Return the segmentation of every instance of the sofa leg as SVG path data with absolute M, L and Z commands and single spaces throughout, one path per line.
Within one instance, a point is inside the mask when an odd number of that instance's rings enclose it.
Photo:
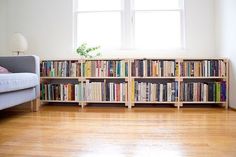
M 37 98 L 31 101 L 31 111 L 33 112 L 37 112 L 39 110 L 40 104 L 40 100 L 41 99 Z

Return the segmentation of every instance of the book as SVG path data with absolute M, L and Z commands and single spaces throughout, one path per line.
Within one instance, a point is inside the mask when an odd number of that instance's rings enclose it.
M 88 80 L 85 81 L 87 82 L 83 85 L 85 86 L 84 89 L 86 94 L 84 96 L 84 100 L 87 101 L 126 101 L 127 97 L 127 83 L 122 83 L 110 82 L 106 83 L 102 82 L 91 82 Z
M 97 60 L 93 61 L 89 60 L 83 64 L 84 66 L 84 70 L 85 72 L 83 76 L 86 77 L 128 77 L 128 63 L 127 61 L 119 60 L 113 60 L 107 61 L 101 60 Z
M 80 84 L 52 84 L 42 83 L 41 86 L 41 100 L 50 100 L 67 101 L 79 101 L 78 97 L 75 94 L 75 93 L 78 94 L 82 92 L 77 88 L 74 87 L 76 86 L 80 86 Z M 75 91 L 75 89 L 76 89 L 79 91 Z
M 132 100 L 137 101 L 142 101 L 146 102 L 150 101 L 155 102 L 155 101 L 166 102 L 175 102 L 177 99 L 178 92 L 177 94 L 178 86 L 178 82 L 157 83 L 143 82 L 138 81 L 134 81 L 133 85 L 132 86 L 132 90 L 134 93 L 132 92 L 133 98 L 132 96 Z
M 202 61 L 185 61 L 181 63 L 180 64 L 180 72 L 181 76 L 186 77 L 226 77 L 226 62 L 225 62 L 222 60 L 204 60 Z
M 221 81 L 219 82 L 182 82 L 180 85 L 180 91 L 181 101 L 188 101 L 201 102 L 199 101 L 208 102 L 222 102 L 226 101 L 226 83 L 225 81 Z
M 170 61 L 162 60 L 148 60 L 144 59 L 142 60 L 134 60 L 134 62 L 132 62 L 131 67 L 132 71 L 131 75 L 134 77 L 175 77 L 176 75 L 176 62 L 171 60 Z
M 42 61 L 41 64 L 40 73 L 42 77 L 77 77 L 81 76 L 81 64 L 76 61 Z

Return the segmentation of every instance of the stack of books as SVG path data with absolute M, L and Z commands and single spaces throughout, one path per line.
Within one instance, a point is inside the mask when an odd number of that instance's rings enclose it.
M 41 66 L 41 76 L 46 77 L 77 77 L 81 76 L 81 64 L 76 61 L 42 61 Z
M 226 75 L 226 63 L 222 60 L 206 60 L 202 61 L 185 61 L 181 63 L 180 64 L 180 75 L 186 77 L 225 77 Z
M 224 81 L 220 81 L 222 82 L 211 82 L 203 83 L 199 82 L 193 83 L 192 82 L 190 83 L 185 82 L 181 83 L 180 88 L 181 88 L 180 93 L 181 101 L 201 101 L 206 102 L 211 101 L 218 102 L 222 102 L 226 101 L 226 82 Z
M 83 68 L 84 68 L 84 72 L 83 76 L 86 77 L 128 77 L 128 62 L 116 60 L 104 61 L 106 60 L 95 60 L 93 61 L 89 60 L 85 62 Z
M 85 86 L 85 95 L 84 99 L 87 101 L 126 101 L 127 95 L 127 83 L 117 83 L 109 82 L 111 83 L 97 82 L 92 82 L 86 81 Z
M 131 100 L 134 101 L 146 101 L 157 102 L 155 101 L 162 102 L 174 102 L 178 100 L 178 82 L 162 83 L 151 83 L 143 82 L 133 81 L 132 86 L 132 96 Z
M 178 64 L 174 61 L 170 61 L 154 60 L 135 60 L 132 64 L 131 69 L 132 67 L 132 76 L 135 77 L 172 77 L 176 76 L 176 64 Z

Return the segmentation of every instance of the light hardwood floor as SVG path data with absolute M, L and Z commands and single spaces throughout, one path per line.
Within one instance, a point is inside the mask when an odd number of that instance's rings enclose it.
M 236 157 L 236 111 L 227 111 L 221 108 L 206 109 L 198 109 L 192 108 L 176 110 L 175 108 L 135 108 L 131 110 L 124 108 L 109 108 L 105 107 L 99 108 L 93 107 L 81 109 L 75 106 L 43 106 L 39 112 L 17 111 L 0 111 L 0 156 L 51 156 L 63 156 L 67 157 L 71 156 L 86 157 L 153 157 L 219 157 Z

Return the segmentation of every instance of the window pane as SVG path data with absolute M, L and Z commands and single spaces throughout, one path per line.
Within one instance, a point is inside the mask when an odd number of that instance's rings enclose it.
M 121 37 L 121 14 L 118 12 L 101 12 L 97 13 L 84 13 L 78 14 L 77 21 L 78 19 L 77 28 L 77 34 L 78 44 L 84 43 L 85 42 L 92 46 L 97 46 L 99 45 L 103 47 L 101 48 L 118 48 L 120 47 Z
M 102 11 L 107 10 L 121 10 L 121 0 L 78 0 L 78 10 L 81 11 L 92 11 L 97 10 L 95 11 L 104 10 Z
M 155 49 L 170 49 L 181 48 L 181 42 L 180 13 L 177 11 L 157 11 L 155 12 L 136 12 L 135 17 L 135 42 L 136 48 Z
M 180 0 L 134 0 L 135 6 L 135 10 L 156 10 L 161 9 L 159 10 L 164 9 L 179 9 L 180 7 L 179 2 L 180 4 Z

